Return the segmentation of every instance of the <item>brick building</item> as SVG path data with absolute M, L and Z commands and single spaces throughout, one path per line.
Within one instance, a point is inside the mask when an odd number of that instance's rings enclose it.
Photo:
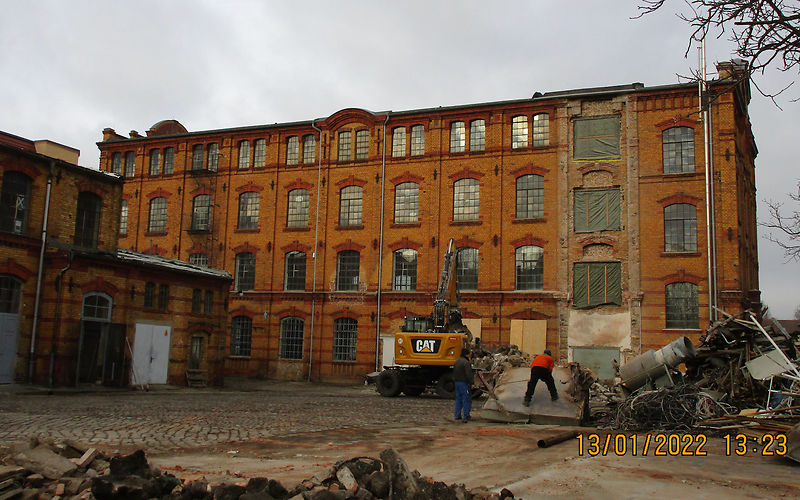
M 123 186 L 120 176 L 78 166 L 79 151 L 48 141 L 32 141 L 0 131 L 0 383 L 29 381 L 36 384 L 71 385 L 78 383 L 100 383 L 111 385 L 162 383 L 185 384 L 188 374 L 205 382 L 221 383 L 223 375 L 222 348 L 226 334 L 226 301 L 231 276 L 226 272 L 117 248 Z
M 381 359 L 383 336 L 399 329 L 405 316 L 429 314 L 446 246 L 451 236 L 460 249 L 457 272 L 466 324 L 486 342 L 513 342 L 534 353 L 548 346 L 560 357 L 606 367 L 610 358 L 626 358 L 684 335 L 697 336 L 713 317 L 712 303 L 732 314 L 758 301 L 754 169 L 756 150 L 748 116 L 749 84 L 737 63 L 723 63 L 709 89 L 714 201 L 707 226 L 704 136 L 696 84 L 647 87 L 639 84 L 535 94 L 533 98 L 377 114 L 360 109 L 343 109 L 322 120 L 189 132 L 174 119 L 157 123 L 142 136 L 133 130 L 126 138 L 107 128 L 100 143 L 101 169 L 124 177 L 120 247 L 229 270 L 235 277 L 229 300 L 225 373 L 295 379 L 353 380 L 389 361 L 392 353 Z

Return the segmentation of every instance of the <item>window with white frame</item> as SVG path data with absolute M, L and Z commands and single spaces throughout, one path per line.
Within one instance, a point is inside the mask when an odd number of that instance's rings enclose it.
M 250 140 L 243 140 L 238 143 L 239 145 L 238 168 L 242 170 L 249 168 L 250 164 Z
M 352 146 L 351 141 L 351 131 L 342 131 L 338 133 L 338 161 L 342 162 L 351 160 L 351 150 Z
M 255 270 L 256 258 L 254 253 L 248 252 L 243 252 L 236 254 L 235 259 L 236 263 L 235 290 L 239 291 L 250 290 L 254 289 L 255 285 Z
M 479 256 L 478 249 L 469 247 L 463 247 L 458 249 L 456 257 L 456 283 L 458 290 L 478 290 L 478 258 Z
M 409 291 L 416 290 L 417 276 L 417 251 L 415 250 L 406 248 L 397 250 L 393 252 L 393 258 L 394 262 L 393 269 L 393 290 L 400 290 Z
M 365 130 L 360 130 L 356 132 L 356 145 L 355 160 L 365 160 L 368 158 L 369 146 L 369 131 Z
M 418 222 L 419 204 L 419 184 L 412 182 L 404 182 L 396 186 L 395 191 L 395 199 L 394 222 L 397 224 L 413 224 Z
M 528 121 L 527 116 L 521 115 L 512 117 L 512 149 L 524 148 L 528 146 Z
M 294 165 L 298 164 L 299 160 L 299 138 L 296 136 L 292 136 L 287 139 L 286 154 L 286 165 Z
M 256 139 L 254 146 L 254 167 L 258 168 L 265 166 L 266 154 L 266 139 L 260 138 L 262 139 Z
M 485 121 L 482 119 L 471 120 L 470 127 L 470 151 L 485 151 Z
M 259 212 L 260 208 L 260 198 L 259 193 L 250 191 L 241 194 L 239 198 L 239 205 L 238 228 L 241 229 L 257 229 L 258 227 Z
M 340 199 L 339 226 L 356 226 L 361 225 L 362 221 L 363 190 L 360 186 L 352 185 L 341 188 L 340 195 Z
M 286 291 L 295 290 L 305 290 L 306 266 L 306 254 L 303 252 L 297 251 L 287 252 L 285 259 L 285 283 L 284 287 Z
M 392 132 L 392 157 L 404 157 L 406 154 L 406 131 L 405 127 L 395 127 Z
M 456 121 L 451 123 L 450 130 L 450 142 L 449 151 L 452 153 L 459 153 L 465 151 L 465 125 L 463 121 Z
M 309 164 L 314 163 L 315 159 L 315 153 L 316 139 L 314 135 L 308 134 L 303 137 L 303 164 Z
M 425 131 L 423 125 L 415 125 L 411 127 L 411 156 L 415 156 L 424 155 L 425 151 Z
M 541 146 L 545 146 L 549 145 L 549 114 L 545 113 L 540 113 L 533 116 L 532 135 L 533 133 L 533 147 Z
M 466 178 L 454 182 L 454 193 L 453 216 L 453 221 L 475 221 L 479 219 L 479 180 L 472 178 Z
M 308 227 L 309 203 L 309 191 L 305 189 L 299 188 L 291 190 L 288 194 L 287 227 L 293 228 L 296 227 Z

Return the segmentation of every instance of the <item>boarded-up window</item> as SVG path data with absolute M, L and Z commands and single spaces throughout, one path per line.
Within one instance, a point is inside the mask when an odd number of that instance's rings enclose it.
M 585 232 L 609 230 L 620 230 L 620 191 L 618 187 L 613 189 L 593 190 L 575 190 L 574 195 L 574 212 L 575 232 Z
M 590 308 L 605 304 L 622 305 L 621 280 L 621 264 L 617 262 L 592 262 L 590 263 L 575 263 L 573 270 L 573 306 L 577 308 Z
M 611 159 L 620 157 L 620 118 L 616 116 L 596 118 L 580 119 L 574 122 L 574 159 Z
M 546 346 L 547 320 L 520 320 L 512 319 L 510 327 L 510 343 L 519 347 L 519 349 L 530 354 L 542 354 Z

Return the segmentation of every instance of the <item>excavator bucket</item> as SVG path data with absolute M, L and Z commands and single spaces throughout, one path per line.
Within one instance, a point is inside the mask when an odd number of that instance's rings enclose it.
M 579 426 L 588 415 L 588 402 L 583 391 L 575 391 L 572 373 L 568 367 L 554 367 L 553 375 L 559 396 L 559 400 L 552 402 L 545 382 L 539 380 L 529 408 L 523 405 L 531 369 L 524 367 L 506 369 L 498 379 L 480 413 L 482 418 L 493 421 L 505 422 Z

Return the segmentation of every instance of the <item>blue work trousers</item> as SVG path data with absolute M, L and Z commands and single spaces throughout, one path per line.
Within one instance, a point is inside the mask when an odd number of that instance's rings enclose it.
M 455 382 L 456 396 L 454 418 L 457 419 L 462 419 L 462 409 L 463 411 L 463 418 L 467 419 L 470 418 L 471 402 L 471 397 L 470 386 L 467 382 L 457 381 Z

